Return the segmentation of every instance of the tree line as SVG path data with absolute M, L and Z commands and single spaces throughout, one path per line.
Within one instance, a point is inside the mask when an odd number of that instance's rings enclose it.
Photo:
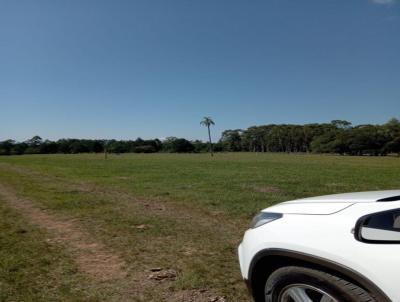
M 329 123 L 317 123 L 300 125 L 288 124 L 271 124 L 251 127 L 244 129 L 225 130 L 217 143 L 205 142 L 199 140 L 191 141 L 184 138 L 170 137 L 164 140 L 157 139 L 145 140 L 138 138 L 134 140 L 106 140 L 84 139 L 61 139 L 56 141 L 44 140 L 40 137 L 36 136 L 24 142 L 17 142 L 13 140 L 0 141 L 0 155 L 45 154 L 62 153 L 66 154 L 85 153 L 151 153 L 160 152 L 183 153 L 198 153 L 210 151 L 219 152 L 282 152 L 293 153 L 297 152 L 328 153 L 348 155 L 386 155 L 392 153 L 400 154 L 400 121 L 394 118 L 381 125 L 366 124 L 353 126 L 350 122 L 342 120 L 335 120 Z M 203 123 L 209 130 L 209 126 L 215 124 L 209 122 Z
M 190 141 L 183 138 L 170 137 L 162 141 L 158 139 L 145 140 L 138 138 L 135 140 L 113 140 L 81 139 L 61 139 L 56 141 L 44 140 L 39 136 L 34 137 L 23 142 L 17 142 L 11 139 L 0 142 L 0 155 L 44 154 L 54 154 L 58 153 L 65 154 L 92 153 L 112 153 L 116 154 L 125 153 L 147 153 L 164 152 L 177 153 L 208 152 L 208 144 L 198 140 L 194 141 Z
M 381 125 L 376 125 L 368 124 L 352 126 L 350 122 L 343 120 L 334 120 L 330 123 L 297 125 L 289 124 L 272 124 L 260 126 L 254 126 L 244 130 L 237 129 L 224 131 L 220 140 L 221 147 L 225 151 L 275 152 L 299 152 L 330 153 L 346 155 L 386 155 L 390 153 L 400 153 L 400 121 L 393 118 L 386 123 Z

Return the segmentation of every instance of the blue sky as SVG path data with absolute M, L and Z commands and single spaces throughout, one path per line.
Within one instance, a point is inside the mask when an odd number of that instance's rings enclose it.
M 214 138 L 219 138 L 222 130 L 272 123 L 296 123 L 325 122 L 334 119 L 346 119 L 356 123 L 382 123 L 392 117 L 400 117 L 400 1 L 390 0 L 250 0 L 107 0 L 46 0 L 0 0 L 0 140 L 10 138 L 24 140 L 38 134 L 45 138 L 55 139 L 63 137 L 132 139 L 137 137 L 148 138 L 174 136 L 206 140 L 206 131 L 198 125 L 203 115 L 215 118 Z

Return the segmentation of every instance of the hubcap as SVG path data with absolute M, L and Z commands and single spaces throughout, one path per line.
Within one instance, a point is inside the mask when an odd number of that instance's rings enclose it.
M 323 290 L 315 287 L 303 284 L 295 284 L 285 287 L 277 300 L 280 302 L 338 302 L 337 300 Z

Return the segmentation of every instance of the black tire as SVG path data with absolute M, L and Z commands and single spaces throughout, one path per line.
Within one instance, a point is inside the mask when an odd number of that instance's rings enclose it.
M 265 302 L 280 302 L 280 300 L 285 291 L 291 286 L 300 284 L 323 291 L 323 292 L 340 302 L 377 302 L 365 290 L 350 282 L 325 272 L 319 270 L 303 267 L 289 266 L 278 269 L 272 273 L 265 283 L 264 292 Z

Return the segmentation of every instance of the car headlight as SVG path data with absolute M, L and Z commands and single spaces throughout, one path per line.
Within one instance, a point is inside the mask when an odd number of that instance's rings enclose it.
M 275 220 L 280 218 L 284 215 L 280 213 L 265 212 L 261 212 L 255 216 L 252 221 L 250 227 L 253 229 L 258 227 Z

